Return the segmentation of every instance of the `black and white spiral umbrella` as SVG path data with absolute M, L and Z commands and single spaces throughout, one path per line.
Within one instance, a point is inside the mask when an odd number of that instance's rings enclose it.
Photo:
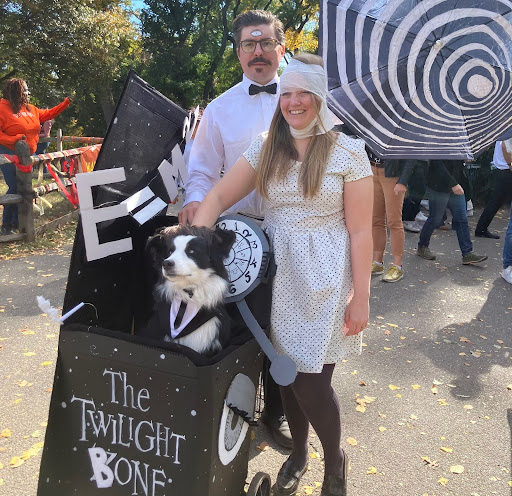
M 374 152 L 382 157 L 397 158 L 434 158 L 473 159 L 512 126 L 512 1 L 504 0 L 321 0 L 320 47 L 327 69 L 331 109 L 350 127 L 363 138 Z

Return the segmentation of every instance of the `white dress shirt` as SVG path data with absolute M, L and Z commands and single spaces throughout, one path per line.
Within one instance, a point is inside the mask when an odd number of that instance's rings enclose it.
M 506 161 L 503 154 L 502 147 L 502 141 L 497 141 L 495 145 L 494 153 L 493 158 L 493 162 L 496 168 L 503 170 L 509 170 L 509 166 Z
M 210 103 L 204 111 L 191 149 L 188 169 L 189 177 L 185 187 L 185 204 L 194 201 L 201 202 L 212 187 L 219 181 L 222 167 L 226 173 L 249 147 L 259 134 L 268 130 L 279 98 L 279 80 L 277 76 L 267 84 L 278 83 L 276 95 L 263 92 L 250 96 L 248 91 L 251 84 L 260 85 L 250 80 L 244 75 L 242 81 L 228 90 Z M 264 200 L 254 191 L 232 207 L 229 212 L 235 212 L 257 217 L 264 217 Z

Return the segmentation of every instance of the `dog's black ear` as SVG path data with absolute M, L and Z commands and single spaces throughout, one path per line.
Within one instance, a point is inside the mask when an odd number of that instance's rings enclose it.
M 159 265 L 167 257 L 166 250 L 166 244 L 164 231 L 165 227 L 156 231 L 155 235 L 154 235 L 147 240 L 145 248 L 146 252 L 155 265 Z
M 222 229 L 217 227 L 213 233 L 213 245 L 223 259 L 228 257 L 232 246 L 236 239 L 236 235 L 234 231 Z

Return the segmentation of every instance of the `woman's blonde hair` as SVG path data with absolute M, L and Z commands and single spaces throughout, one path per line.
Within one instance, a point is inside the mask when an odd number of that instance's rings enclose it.
M 288 124 L 285 119 L 278 104 L 270 126 L 267 139 L 262 148 L 257 169 L 256 184 L 256 189 L 264 198 L 268 198 L 268 184 L 272 181 L 284 181 L 291 167 L 293 162 L 297 160 L 298 156 Z M 335 133 L 330 131 L 324 134 L 313 134 L 299 172 L 298 184 L 305 198 L 312 198 L 319 192 L 328 161 L 335 139 Z M 311 54 L 300 54 L 293 57 L 302 63 L 319 65 L 323 67 L 323 61 L 321 57 Z M 312 95 L 315 111 L 319 117 L 320 101 L 316 96 Z M 316 128 L 312 131 L 316 133 Z

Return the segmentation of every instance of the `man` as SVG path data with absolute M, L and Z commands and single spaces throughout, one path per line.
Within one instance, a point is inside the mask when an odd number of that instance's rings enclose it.
M 463 189 L 460 184 L 464 166 L 462 161 L 450 161 L 432 160 L 428 166 L 425 180 L 427 195 L 429 202 L 429 216 L 420 233 L 417 251 L 417 255 L 428 260 L 435 260 L 436 256 L 429 250 L 430 239 L 434 231 L 442 222 L 445 211 L 448 206 L 452 214 L 452 222 L 453 228 L 456 232 L 459 245 L 462 255 L 462 264 L 467 265 L 473 265 L 487 260 L 487 256 L 473 253 L 473 247 L 470 237 L 470 232 L 467 217 L 467 207 Z
M 507 153 L 505 146 L 507 142 L 501 141 L 496 141 L 493 159 L 496 170 L 494 171 L 495 187 L 492 192 L 478 221 L 475 231 L 475 236 L 495 239 L 499 239 L 499 235 L 490 232 L 488 228 L 498 210 L 505 204 L 510 204 L 512 201 L 512 172 L 503 152 Z
M 204 110 L 190 154 L 188 171 L 190 175 L 185 187 L 186 195 L 184 206 L 178 216 L 180 223 L 192 223 L 197 208 L 208 192 L 220 180 L 221 172 L 227 172 L 261 132 L 268 131 L 279 98 L 277 69 L 285 52 L 284 28 L 281 22 L 268 11 L 252 10 L 239 15 L 233 22 L 233 31 L 238 59 L 243 71 L 243 80 L 211 102 Z M 271 378 L 267 371 L 263 372 L 265 387 L 265 411 L 261 418 L 271 429 L 274 439 L 284 447 L 291 447 L 292 442 L 288 424 L 284 416 L 278 387 Z M 264 200 L 254 191 L 232 207 L 230 211 L 259 219 L 264 217 Z M 269 316 L 270 306 L 268 301 L 263 305 L 259 301 L 260 309 L 256 315 L 263 313 Z

